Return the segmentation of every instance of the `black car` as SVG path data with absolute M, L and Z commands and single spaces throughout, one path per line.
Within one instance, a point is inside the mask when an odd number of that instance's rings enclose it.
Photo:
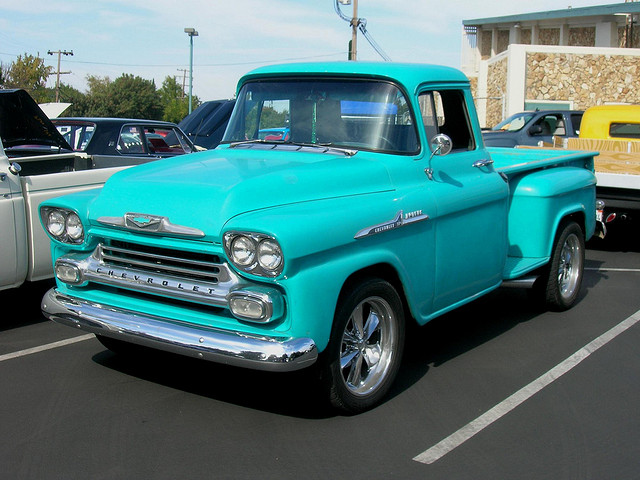
M 578 136 L 583 112 L 578 110 L 558 111 L 545 110 L 547 111 L 528 111 L 515 114 L 501 122 L 490 130 L 482 132 L 485 145 L 491 147 L 514 147 L 518 145 L 525 145 L 534 146 L 541 145 L 541 142 L 551 144 L 554 136 L 567 138 Z
M 220 142 L 224 133 L 236 100 L 216 100 L 203 103 L 190 114 L 181 121 L 178 125 L 189 137 L 196 146 L 208 149 L 214 149 Z
M 59 117 L 51 120 L 73 150 L 86 153 L 91 156 L 92 168 L 97 168 L 144 163 L 162 158 L 195 152 L 196 148 L 184 132 L 175 123 L 150 120 L 117 118 L 71 117 Z

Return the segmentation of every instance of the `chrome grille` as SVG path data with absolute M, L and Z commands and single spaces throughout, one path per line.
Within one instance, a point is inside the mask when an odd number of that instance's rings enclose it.
M 92 254 L 87 257 L 75 253 L 58 258 L 57 262 L 75 266 L 81 273 L 81 284 L 85 285 L 89 283 L 100 284 L 157 296 L 169 299 L 223 307 L 227 307 L 227 296 L 230 291 L 242 288 L 246 285 L 217 254 L 192 252 L 181 250 L 153 247 L 132 243 L 110 240 L 98 245 Z
M 101 262 L 106 265 L 112 265 L 122 267 L 128 267 L 150 272 L 163 274 L 185 276 L 189 278 L 205 279 L 210 282 L 216 283 L 227 281 L 228 275 L 220 279 L 222 271 L 220 259 L 217 255 L 180 251 L 116 241 L 112 241 L 108 244 L 100 245 L 98 255 Z

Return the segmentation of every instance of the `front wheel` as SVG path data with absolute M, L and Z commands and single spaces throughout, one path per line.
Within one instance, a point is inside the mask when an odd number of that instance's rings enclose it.
M 404 315 L 402 302 L 394 287 L 384 280 L 371 279 L 361 283 L 341 301 L 336 312 L 332 334 L 327 351 L 325 381 L 332 407 L 350 413 L 357 413 L 375 406 L 388 391 L 397 373 L 400 363 L 404 341 Z
M 556 237 L 550 262 L 539 281 L 539 285 L 544 303 L 552 310 L 562 311 L 571 308 L 577 300 L 582 282 L 584 268 L 585 246 L 584 236 L 582 230 L 578 224 L 572 221 L 562 225 Z

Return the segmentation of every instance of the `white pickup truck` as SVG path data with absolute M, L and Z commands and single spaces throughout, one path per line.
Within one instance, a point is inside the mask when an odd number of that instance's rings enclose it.
M 98 169 L 92 169 L 90 159 L 86 154 L 74 152 L 32 98 L 23 90 L 0 90 L 0 290 L 16 287 L 27 281 L 42 280 L 53 276 L 49 239 L 41 226 L 38 211 L 38 207 L 42 201 L 68 193 L 91 189 L 102 185 L 108 177 L 127 166 Z

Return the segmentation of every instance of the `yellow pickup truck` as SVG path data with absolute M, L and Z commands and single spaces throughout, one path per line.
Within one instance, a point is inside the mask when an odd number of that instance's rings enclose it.
M 588 108 L 584 113 L 578 138 L 569 138 L 565 140 L 567 149 L 596 151 L 600 153 L 595 159 L 595 168 L 597 180 L 597 198 L 605 202 L 604 218 L 609 223 L 630 220 L 634 217 L 640 220 L 640 105 L 604 105 Z

